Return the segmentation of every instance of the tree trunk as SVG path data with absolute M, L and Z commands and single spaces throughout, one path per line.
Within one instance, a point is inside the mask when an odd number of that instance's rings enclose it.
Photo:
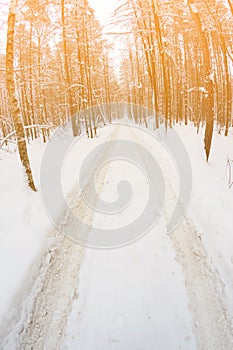
M 32 123 L 32 124 L 36 124 L 37 122 L 35 119 L 34 101 L 33 94 L 33 82 L 32 71 L 33 59 L 32 40 L 32 20 L 30 23 L 30 37 L 29 42 L 30 40 L 29 49 L 29 53 L 30 51 L 29 58 L 29 83 L 30 93 L 29 91 L 30 99 L 30 112 Z M 33 132 L 33 139 L 34 137 L 36 138 L 38 137 L 36 129 L 34 129 Z
M 233 15 L 233 6 L 231 2 L 231 0 L 227 0 L 229 7 L 231 11 L 232 17 Z
M 78 136 L 78 130 L 76 122 L 76 118 L 74 105 L 73 94 L 73 89 L 71 85 L 71 79 L 70 75 L 68 58 L 67 45 L 66 29 L 65 22 L 65 7 L 64 0 L 62 0 L 61 7 L 62 28 L 63 42 L 64 63 L 65 72 L 66 90 L 68 98 L 68 105 L 69 103 L 68 109 L 70 113 L 71 120 L 72 126 L 73 136 Z
M 160 57 L 161 57 L 161 65 L 163 77 L 164 93 L 165 114 L 165 119 L 166 127 L 168 122 L 169 114 L 169 80 L 167 72 L 166 58 L 162 37 L 162 32 L 161 28 L 160 21 L 157 11 L 157 1 L 156 3 L 152 0 L 151 5 L 153 13 L 153 17 L 155 28 L 156 33 L 157 35 L 157 39 Z
M 200 44 L 202 48 L 202 51 L 205 76 L 205 89 L 208 91 L 204 100 L 204 108 L 206 121 L 206 125 L 204 141 L 205 147 L 206 156 L 207 162 L 209 159 L 210 152 L 211 146 L 213 133 L 214 121 L 214 101 L 213 97 L 214 93 L 214 88 L 213 79 L 211 73 L 211 57 L 206 34 L 203 30 L 201 21 L 198 10 L 197 10 L 193 0 L 188 0 L 188 4 L 193 18 L 198 30 L 198 32 L 200 39 Z
M 141 20 L 137 13 L 136 5 L 133 5 L 133 9 L 139 31 L 139 35 L 140 35 L 144 50 L 147 66 L 148 72 L 153 93 L 152 101 L 153 111 L 154 109 L 156 127 L 158 130 L 159 126 L 159 120 L 158 116 L 159 112 L 158 101 L 157 82 L 156 69 L 156 61 L 155 50 L 153 42 L 153 36 L 151 24 L 151 20 L 148 27 L 144 14 L 143 3 L 139 2 L 140 9 L 143 15 Z M 152 98 L 148 95 L 150 100 Z
M 14 75 L 14 42 L 15 20 L 15 15 L 17 3 L 17 0 L 11 0 L 9 11 L 8 20 L 7 40 L 6 53 L 6 80 L 9 102 L 11 110 L 12 117 L 14 124 L 19 152 L 20 157 L 21 161 L 26 173 L 27 177 L 28 184 L 33 191 L 36 191 L 35 185 L 33 179 L 32 173 L 28 156 L 25 132 L 17 101 L 15 88 Z

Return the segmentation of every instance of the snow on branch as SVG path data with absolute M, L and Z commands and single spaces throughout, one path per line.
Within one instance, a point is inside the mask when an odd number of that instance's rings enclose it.
M 190 6 L 192 13 L 197 14 L 198 14 L 198 10 L 195 4 L 190 4 Z
M 208 94 L 208 91 L 203 87 L 194 87 L 187 90 L 188 93 L 194 91 L 199 91 L 205 94 Z
M 27 129 L 32 129 L 36 128 L 41 129 L 48 129 L 52 128 L 52 125 L 46 125 L 34 124 L 36 125 L 32 125 L 24 126 L 25 131 Z M 2 147 L 6 141 L 9 142 L 8 140 L 17 133 L 16 132 L 15 130 L 13 131 L 4 138 L 1 138 L 0 148 L 2 148 Z
M 71 89 L 75 87 L 85 87 L 85 85 L 81 84 L 74 84 L 70 85 L 67 89 L 67 90 Z

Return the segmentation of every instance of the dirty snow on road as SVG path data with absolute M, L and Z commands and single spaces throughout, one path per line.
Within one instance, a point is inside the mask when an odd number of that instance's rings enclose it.
M 79 245 L 73 241 L 74 222 L 71 213 L 64 214 L 61 225 L 70 238 L 56 234 L 49 248 L 41 262 L 37 277 L 19 309 L 21 316 L 11 323 L 11 329 L 5 334 L 2 349 L 10 350 L 14 348 L 27 349 L 62 349 L 103 350 L 107 349 L 130 350 L 225 349 L 232 349 L 232 314 L 223 278 L 203 243 L 202 234 L 188 211 L 185 218 L 176 230 L 168 234 L 167 226 L 177 200 L 179 181 L 176 167 L 169 151 L 148 132 L 132 125 L 118 124 L 101 130 L 99 137 L 89 142 L 81 141 L 74 146 L 66 160 L 62 177 L 63 190 L 74 214 L 88 223 L 91 229 L 85 231 L 85 244 Z M 114 229 L 130 225 L 143 211 L 149 196 L 147 179 L 145 175 L 149 168 L 145 161 L 144 170 L 123 158 L 104 164 L 96 177 L 89 174 L 85 187 L 87 192 L 93 180 L 100 198 L 95 200 L 95 209 L 89 207 L 81 194 L 76 180 L 82 161 L 90 150 L 109 140 L 120 140 L 133 141 L 136 153 L 140 152 L 140 145 L 150 151 L 159 163 L 165 179 L 165 204 L 156 224 L 139 238 L 114 247 L 89 247 L 95 234 L 95 228 Z M 132 185 L 133 195 L 131 202 L 121 211 L 108 215 L 99 209 L 102 199 L 108 204 L 117 200 L 117 184 L 123 180 L 127 181 Z M 114 149 L 109 149 L 109 156 L 114 153 Z

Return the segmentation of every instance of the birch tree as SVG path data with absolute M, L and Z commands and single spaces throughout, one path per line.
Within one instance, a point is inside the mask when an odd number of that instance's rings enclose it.
M 27 181 L 30 188 L 34 191 L 36 191 L 36 189 L 33 178 L 27 150 L 26 137 L 24 127 L 17 100 L 16 93 L 14 77 L 14 40 L 15 26 L 16 16 L 17 0 L 11 0 L 9 9 L 8 20 L 7 38 L 6 53 L 6 82 L 7 88 L 10 107 L 14 125 L 15 128 L 18 147 L 20 158 L 27 177 Z

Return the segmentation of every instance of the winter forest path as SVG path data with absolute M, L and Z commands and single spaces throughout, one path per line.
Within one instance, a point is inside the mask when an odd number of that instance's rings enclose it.
M 59 236 L 47 256 L 33 289 L 32 302 L 26 308 L 27 317 L 20 329 L 20 350 L 52 350 L 59 349 L 106 350 L 110 349 L 119 350 L 149 350 L 156 349 L 163 350 L 192 349 L 231 350 L 233 346 L 232 325 L 224 301 L 224 289 L 219 275 L 208 257 L 200 236 L 194 225 L 187 216 L 179 228 L 168 236 L 166 226 L 170 212 L 169 206 L 176 201 L 175 191 L 165 173 L 166 185 L 166 203 L 163 214 L 158 223 L 143 237 L 137 241 L 119 249 L 101 250 L 81 247 L 65 237 Z M 105 198 L 110 199 L 115 190 L 116 183 L 124 176 L 130 176 L 130 170 L 110 163 L 105 167 L 96 181 L 97 188 Z M 115 126 L 110 138 L 114 140 L 120 137 L 128 139 L 145 146 L 153 153 L 158 153 L 158 148 L 145 139 L 138 132 L 122 126 Z M 96 215 L 93 210 L 88 208 L 80 195 L 76 203 L 76 211 L 84 215 L 88 222 L 101 227 L 115 224 L 114 218 L 110 221 L 103 215 Z M 132 179 L 138 191 L 135 195 L 134 201 L 142 201 L 146 198 L 140 173 L 134 171 Z M 135 212 L 135 208 L 115 216 L 124 225 Z M 4 350 L 11 350 L 12 343 L 6 343 Z M 69 225 L 69 219 L 65 225 Z

